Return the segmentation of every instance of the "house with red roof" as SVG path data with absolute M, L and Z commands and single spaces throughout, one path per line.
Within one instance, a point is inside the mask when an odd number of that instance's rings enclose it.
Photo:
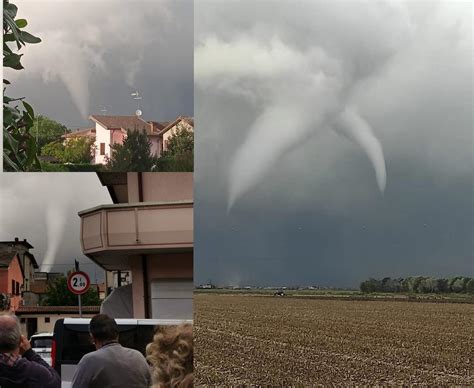
M 64 140 L 80 137 L 91 137 L 95 138 L 95 153 L 93 161 L 94 164 L 106 164 L 106 159 L 111 157 L 111 146 L 115 144 L 122 144 L 127 134 L 127 130 L 137 130 L 146 133 L 151 145 L 151 153 L 159 157 L 163 151 L 166 150 L 169 138 L 175 133 L 180 126 L 192 132 L 194 127 L 194 121 L 192 117 L 179 116 L 175 120 L 162 122 L 154 121 L 147 121 L 138 116 L 120 116 L 92 115 L 88 118 L 94 123 L 95 127 L 80 130 L 72 132 L 63 136 Z

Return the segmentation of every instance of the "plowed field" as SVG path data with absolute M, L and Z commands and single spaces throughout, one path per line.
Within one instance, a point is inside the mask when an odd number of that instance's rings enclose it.
M 405 384 L 454 385 L 473 386 L 474 382 L 473 350 L 474 344 L 474 305 L 450 303 L 421 303 L 393 301 L 355 301 L 302 299 L 287 297 L 281 298 L 260 296 L 196 294 L 194 298 L 195 308 L 195 381 L 197 385 L 332 385 L 398 385 Z

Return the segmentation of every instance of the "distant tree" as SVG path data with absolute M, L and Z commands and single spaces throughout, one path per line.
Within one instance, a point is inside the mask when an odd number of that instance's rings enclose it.
M 417 293 L 423 292 L 421 290 L 422 286 L 421 288 L 422 283 L 425 278 L 426 277 L 421 276 L 417 276 L 413 278 L 413 291 Z
M 64 275 L 55 279 L 52 283 L 48 285 L 46 296 L 43 302 L 43 305 L 50 306 L 78 306 L 78 296 L 69 291 L 67 284 L 67 279 Z M 97 306 L 101 304 L 97 289 L 92 288 L 86 293 L 81 296 L 81 304 L 84 306 Z
M 167 148 L 161 155 L 158 161 L 156 170 L 160 171 L 183 171 L 192 172 L 194 169 L 194 133 L 183 125 L 178 125 L 176 132 L 168 139 Z
M 466 292 L 470 294 L 474 294 L 474 279 L 472 278 L 470 278 L 467 283 L 466 286 Z
M 7 96 L 6 91 L 7 86 L 11 84 L 7 79 L 3 79 L 3 87 L 4 91 L 3 102 L 3 154 L 4 170 L 9 171 L 31 171 L 40 170 L 41 166 L 37 157 L 37 150 L 35 139 L 31 133 L 35 116 L 33 108 L 25 101 L 23 97 L 18 98 L 14 98 Z M 41 39 L 32 35 L 24 30 L 28 23 L 26 19 L 17 19 L 18 8 L 9 0 L 3 0 L 3 67 L 15 70 L 22 70 L 21 58 L 23 54 L 18 53 L 22 47 L 28 44 L 33 44 L 41 42 Z
M 45 116 L 39 115 L 35 117 L 33 122 L 33 126 L 31 130 L 32 135 L 37 139 L 36 143 L 38 151 L 38 155 L 42 153 L 41 151 L 43 147 L 47 144 L 52 142 L 61 140 L 61 136 L 71 131 L 64 125 Z
M 449 292 L 448 279 L 443 278 L 439 278 L 438 280 L 437 278 L 437 289 L 439 293 L 445 293 Z
M 453 278 L 449 280 L 450 291 L 452 292 L 459 293 L 465 292 L 466 290 L 467 283 L 469 282 L 470 278 L 462 277 L 463 276 L 459 276 Z
M 136 130 L 127 130 L 127 136 L 123 143 L 124 144 L 115 144 L 111 146 L 111 157 L 106 159 L 106 169 L 110 171 L 118 171 L 116 172 L 131 171 L 144 172 L 153 170 L 156 164 L 156 159 L 151 152 L 151 144 L 146 133 Z
M 94 138 L 80 137 L 69 138 L 66 142 L 56 141 L 45 145 L 42 150 L 43 156 L 50 156 L 55 158 L 62 163 L 91 163 L 95 149 Z
M 382 282 L 379 280 L 373 278 L 369 278 L 369 279 L 361 283 L 360 288 L 361 291 L 365 293 L 382 292 Z

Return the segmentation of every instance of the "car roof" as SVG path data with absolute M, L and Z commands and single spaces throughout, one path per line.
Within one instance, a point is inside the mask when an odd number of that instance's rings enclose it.
M 165 326 L 170 325 L 178 325 L 183 323 L 187 323 L 192 324 L 194 320 L 174 319 L 136 319 L 120 318 L 115 319 L 117 325 L 156 325 L 154 326 L 161 325 Z M 70 325 L 74 324 L 81 325 L 89 325 L 91 318 L 64 318 L 64 324 Z
M 54 333 L 50 332 L 44 332 L 40 333 L 37 333 L 31 336 L 31 338 L 48 337 L 53 337 Z

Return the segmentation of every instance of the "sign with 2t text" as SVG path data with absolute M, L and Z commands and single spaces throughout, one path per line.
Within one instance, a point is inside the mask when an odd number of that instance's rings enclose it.
M 76 271 L 69 274 L 67 282 L 68 288 L 71 292 L 77 295 L 81 295 L 87 292 L 90 286 L 90 280 L 88 275 L 84 272 L 80 271 Z

